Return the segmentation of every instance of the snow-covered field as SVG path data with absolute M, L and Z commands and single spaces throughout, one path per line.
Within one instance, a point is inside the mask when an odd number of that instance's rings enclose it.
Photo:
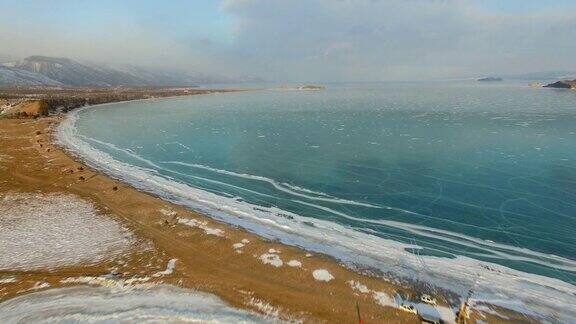
M 76 287 L 52 289 L 25 295 L 0 303 L 0 323 L 76 323 L 80 322 L 99 323 L 251 323 L 261 323 L 278 322 L 273 319 L 268 319 L 252 313 L 231 308 L 215 296 L 168 286 L 159 285 L 146 288 L 134 288 L 118 291 L 108 287 L 94 287 L 80 286 Z
M 85 264 L 91 264 L 115 257 L 128 250 L 134 240 L 133 235 L 118 222 L 97 212 L 92 204 L 73 195 L 50 195 L 12 193 L 0 197 L 0 270 L 29 270 L 48 269 Z

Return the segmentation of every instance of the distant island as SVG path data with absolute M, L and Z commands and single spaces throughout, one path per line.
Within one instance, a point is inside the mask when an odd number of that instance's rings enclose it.
M 574 80 L 564 80 L 555 82 L 544 86 L 544 87 L 551 88 L 555 88 L 572 89 L 576 89 L 576 79 Z
M 476 81 L 483 82 L 494 82 L 503 81 L 503 79 L 499 77 L 484 77 L 486 78 L 481 78 Z
M 299 90 L 325 90 L 326 88 L 325 86 L 317 85 L 306 85 L 296 88 Z
M 285 85 L 278 88 L 274 88 L 270 90 L 290 91 L 316 91 L 325 90 L 326 88 L 325 86 L 319 85 L 307 85 L 291 86 L 287 86 Z

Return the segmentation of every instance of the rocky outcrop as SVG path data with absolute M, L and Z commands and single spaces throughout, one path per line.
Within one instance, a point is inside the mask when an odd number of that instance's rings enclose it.
M 484 77 L 486 78 L 481 78 L 476 81 L 483 82 L 494 82 L 503 81 L 503 79 L 499 77 Z
M 558 81 L 547 85 L 544 87 L 551 88 L 555 88 L 572 89 L 576 89 L 576 80 L 564 80 L 562 81 Z

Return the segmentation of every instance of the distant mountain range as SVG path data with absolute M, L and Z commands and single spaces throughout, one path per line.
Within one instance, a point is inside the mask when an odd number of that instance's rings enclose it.
M 239 78 L 203 75 L 178 71 L 167 71 L 147 69 L 129 66 L 113 67 L 88 63 L 81 63 L 71 59 L 40 56 L 31 56 L 21 60 L 0 64 L 0 85 L 66 86 L 86 87 L 85 86 L 103 87 L 126 86 L 136 87 L 155 86 L 194 86 L 199 84 L 256 81 L 262 81 L 257 78 Z

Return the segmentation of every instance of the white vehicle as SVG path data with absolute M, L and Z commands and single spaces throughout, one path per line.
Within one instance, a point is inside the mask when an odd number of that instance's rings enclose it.
M 432 305 L 437 305 L 437 303 L 436 298 L 431 297 L 430 295 L 424 294 L 422 296 L 421 294 L 420 300 L 425 303 Z
M 407 312 L 412 313 L 417 315 L 418 313 L 416 309 L 413 305 L 403 304 L 401 306 L 400 304 L 400 309 Z

